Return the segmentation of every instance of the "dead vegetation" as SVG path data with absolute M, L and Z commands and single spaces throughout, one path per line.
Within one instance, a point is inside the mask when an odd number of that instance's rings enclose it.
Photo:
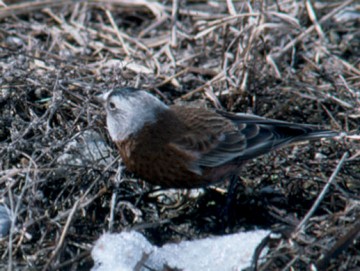
M 313 264 L 320 270 L 353 270 L 360 265 L 359 247 L 360 215 L 359 195 L 360 187 L 360 138 L 359 134 L 360 106 L 360 7 L 356 1 L 297 1 L 293 0 L 253 1 L 135 1 L 84 1 L 1 1 L 0 14 L 0 200 L 11 212 L 10 234 L 0 240 L 0 269 L 87 270 L 92 264 L 89 254 L 93 243 L 104 231 L 120 231 L 131 228 L 138 229 L 156 244 L 185 239 L 195 239 L 213 234 L 222 234 L 256 227 L 273 228 L 282 234 L 279 238 L 270 240 L 270 248 L 258 270 L 308 270 Z M 237 112 L 250 112 L 267 117 L 302 123 L 318 124 L 335 130 L 347 132 L 349 136 L 333 141 L 328 140 L 286 148 L 251 162 L 245 167 L 225 219 L 223 209 L 227 202 L 226 185 L 208 188 L 199 197 L 182 190 L 171 194 L 165 190 L 157 190 L 121 171 L 118 155 L 107 134 L 104 124 L 104 111 L 93 100 L 94 94 L 120 86 L 134 86 L 148 89 L 168 103 L 177 102 L 190 103 L 201 102 L 205 105 Z M 316 200 L 325 187 L 323 196 Z

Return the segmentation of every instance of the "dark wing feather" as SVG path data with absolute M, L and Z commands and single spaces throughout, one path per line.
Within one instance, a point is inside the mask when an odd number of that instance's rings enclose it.
M 243 152 L 239 153 L 238 160 L 246 160 L 251 159 L 270 151 L 295 142 L 317 139 L 327 137 L 333 137 L 338 135 L 338 133 L 330 130 L 319 130 L 317 126 L 313 125 L 296 124 L 280 121 L 262 118 L 262 117 L 246 114 L 232 114 L 225 112 L 217 111 L 217 113 L 230 120 L 239 128 L 239 132 L 245 136 L 246 140 L 246 147 Z
M 233 160 L 238 161 L 251 159 L 275 149 L 294 142 L 320 138 L 337 136 L 336 132 L 324 130 L 317 130 L 315 126 L 295 124 L 262 118 L 257 116 L 245 114 L 232 114 L 220 111 L 213 112 L 195 108 L 188 110 L 184 110 L 179 107 L 173 107 L 174 111 L 187 128 L 187 132 L 171 143 L 172 146 L 184 151 L 190 152 L 196 159 L 196 165 L 192 165 L 193 169 L 200 166 L 211 167 L 217 167 Z

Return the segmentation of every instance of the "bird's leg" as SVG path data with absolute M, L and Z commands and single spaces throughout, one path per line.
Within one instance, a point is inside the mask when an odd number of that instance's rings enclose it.
M 231 219 L 232 210 L 231 209 L 234 204 L 234 199 L 236 199 L 236 194 L 237 188 L 239 184 L 238 177 L 237 175 L 232 175 L 229 180 L 230 182 L 228 189 L 228 193 L 227 193 L 225 206 L 222 212 L 222 214 L 224 226 L 226 228 L 233 219 Z

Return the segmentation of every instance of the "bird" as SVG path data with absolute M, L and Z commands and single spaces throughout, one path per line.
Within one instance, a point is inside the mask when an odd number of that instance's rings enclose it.
M 104 105 L 106 113 L 106 122 L 109 135 L 117 147 L 126 169 L 141 179 L 164 188 L 199 188 L 225 181 L 239 175 L 241 169 L 246 162 L 252 159 L 295 142 L 312 140 L 338 136 L 337 132 L 329 130 L 319 130 L 316 125 L 298 124 L 265 118 L 250 114 L 230 112 L 177 105 L 167 105 L 154 95 L 145 90 L 130 87 L 115 88 L 104 93 L 97 95 L 96 100 Z

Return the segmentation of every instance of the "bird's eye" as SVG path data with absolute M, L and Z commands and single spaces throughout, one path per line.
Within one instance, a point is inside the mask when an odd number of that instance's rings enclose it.
M 110 110 L 115 110 L 116 108 L 115 103 L 114 102 L 110 102 L 109 105 Z

